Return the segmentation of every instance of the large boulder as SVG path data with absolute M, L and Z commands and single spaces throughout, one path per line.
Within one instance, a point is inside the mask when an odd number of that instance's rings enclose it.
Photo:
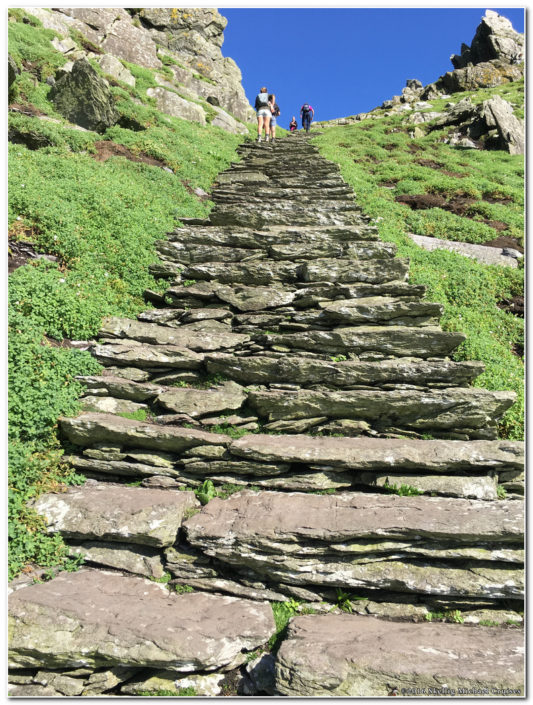
M 10 90 L 16 79 L 17 75 L 20 74 L 20 70 L 12 56 L 8 53 L 8 86 Z
M 474 65 L 469 64 L 465 67 L 448 72 L 439 78 L 434 85 L 439 90 L 446 93 L 451 93 L 472 90 L 500 85 L 506 83 L 520 80 L 523 76 L 523 68 L 519 65 L 508 64 L 498 59 L 488 62 L 484 62 Z M 424 92 L 423 97 L 428 97 L 430 95 Z
M 483 104 L 481 115 L 485 122 L 489 130 L 495 126 L 505 147 L 510 154 L 524 154 L 525 150 L 524 135 L 524 127 L 521 121 L 514 116 L 512 106 L 498 95 L 482 103 Z
M 87 129 L 102 132 L 116 123 L 120 117 L 115 107 L 114 99 L 105 80 L 99 77 L 88 61 L 84 58 L 75 62 L 71 71 L 63 74 L 51 89 L 49 96 L 58 111 L 68 120 Z
M 506 18 L 491 10 L 486 10 L 485 16 L 483 17 L 470 46 L 463 44 L 461 48 L 461 56 L 454 55 L 450 58 L 455 69 L 465 68 L 468 64 L 477 64 L 495 59 L 499 59 L 508 64 L 518 64 L 524 61 L 524 36 L 514 30 L 510 21 Z

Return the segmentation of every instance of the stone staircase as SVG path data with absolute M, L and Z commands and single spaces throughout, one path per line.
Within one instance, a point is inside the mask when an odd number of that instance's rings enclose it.
M 86 564 L 77 574 L 62 573 L 48 583 L 29 585 L 19 581 L 10 599 L 12 695 L 137 695 L 152 691 L 194 687 L 197 694 L 218 695 L 240 667 L 238 694 L 331 695 L 444 694 L 436 692 L 407 693 L 408 689 L 465 689 L 467 695 L 494 695 L 506 689 L 523 694 L 523 574 L 523 443 L 497 440 L 497 421 L 514 400 L 513 392 L 494 392 L 469 386 L 483 370 L 482 362 L 454 362 L 449 356 L 465 337 L 440 328 L 441 305 L 424 300 L 424 287 L 407 283 L 408 262 L 395 256 L 395 245 L 379 241 L 376 228 L 361 214 L 336 165 L 321 158 L 306 136 L 298 134 L 270 145 L 247 143 L 240 147 L 242 160 L 220 175 L 211 195 L 216 204 L 208 220 L 189 219 L 157 245 L 159 259 L 150 270 L 167 283 L 166 292 L 145 291 L 154 308 L 133 319 L 107 318 L 92 351 L 105 368 L 101 376 L 85 377 L 84 413 L 59 420 L 72 466 L 89 478 L 84 486 L 41 496 L 34 504 L 52 533 L 59 533 Z M 297 613 L 277 654 L 260 653 L 246 665 L 247 653 L 263 647 L 276 629 L 268 601 L 287 602 Z

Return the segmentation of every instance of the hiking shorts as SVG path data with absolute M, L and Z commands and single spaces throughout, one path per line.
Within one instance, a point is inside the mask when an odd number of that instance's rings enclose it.
M 275 116 L 273 115 L 272 114 L 271 119 L 270 126 L 272 127 L 276 127 L 277 125 L 277 121 Z
M 257 112 L 257 117 L 271 117 L 271 113 L 270 109 L 265 107 L 266 108 L 260 108 Z

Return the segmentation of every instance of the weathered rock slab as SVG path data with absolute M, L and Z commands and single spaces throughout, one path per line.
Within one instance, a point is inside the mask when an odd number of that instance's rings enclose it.
M 158 396 L 158 401 L 165 409 L 178 413 L 185 413 L 194 418 L 205 416 L 209 414 L 238 410 L 242 405 L 247 396 L 243 388 L 235 382 L 226 382 L 211 389 L 202 390 L 187 388 L 177 388 L 168 390 Z
M 169 546 L 174 542 L 185 512 L 189 508 L 200 506 L 193 492 L 168 492 L 164 490 L 150 489 L 103 483 L 79 488 L 72 488 L 61 494 L 45 493 L 32 504 L 36 511 L 45 517 L 48 533 L 60 533 L 66 537 L 80 539 L 92 539 L 158 546 Z
M 83 569 L 76 573 L 62 573 L 50 582 L 21 589 L 12 594 L 9 607 L 10 633 L 9 649 L 11 666 L 15 668 L 39 667 L 56 668 L 87 666 L 120 666 L 168 669 L 185 673 L 195 671 L 210 671 L 241 663 L 244 657 L 243 652 L 253 650 L 266 642 L 276 629 L 270 605 L 236 598 L 197 593 L 177 595 L 161 585 L 136 577 L 125 577 L 117 573 Z
M 393 623 L 369 617 L 344 614 L 340 615 L 311 615 L 296 617 L 290 623 L 288 637 L 283 643 L 278 653 L 276 667 L 276 688 L 279 694 L 294 696 L 324 696 L 383 697 L 395 694 L 414 697 L 426 695 L 493 696 L 510 689 L 507 695 L 524 695 L 524 645 L 522 632 L 489 628 L 465 628 L 461 625 Z
M 230 449 L 231 453 L 252 460 L 262 462 L 292 462 L 335 467 L 363 471 L 405 472 L 411 470 L 441 473 L 480 470 L 522 469 L 524 462 L 524 446 L 522 442 L 512 441 L 469 441 L 386 439 L 309 437 L 302 435 L 285 435 L 281 444 L 277 438 L 264 434 L 254 434 L 232 441 Z
M 128 446 L 132 448 L 145 448 L 165 451 L 178 452 L 197 445 L 228 445 L 228 436 L 204 432 L 195 429 L 171 427 L 132 420 L 110 414 L 86 413 L 74 418 L 61 418 L 59 422 L 62 431 L 72 443 L 83 446 L 89 446 L 99 443 L 105 443 Z

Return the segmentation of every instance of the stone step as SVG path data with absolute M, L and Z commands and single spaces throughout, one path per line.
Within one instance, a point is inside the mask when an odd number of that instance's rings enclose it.
M 139 668 L 171 669 L 177 677 L 195 671 L 208 671 L 236 668 L 246 659 L 246 653 L 264 645 L 275 631 L 272 609 L 268 603 L 203 593 L 177 594 L 166 587 L 138 577 L 125 576 L 118 573 L 87 569 L 73 573 L 62 573 L 49 582 L 19 589 L 9 597 L 10 636 L 8 645 L 10 666 L 15 669 L 30 668 L 69 669 L 122 666 L 134 675 Z
M 466 337 L 463 333 L 442 331 L 439 327 L 429 326 L 415 329 L 405 326 L 362 326 L 345 327 L 327 331 L 317 330 L 309 330 L 293 333 L 265 334 L 252 335 L 253 339 L 267 348 L 288 351 L 321 351 L 313 354 L 321 358 L 340 355 L 356 355 L 363 359 L 383 359 L 389 357 L 415 357 L 423 359 L 448 356 Z
M 314 247 L 308 243 L 270 244 L 266 241 L 262 242 L 258 248 L 252 248 L 234 247 L 230 245 L 218 246 L 214 244 L 177 241 L 159 241 L 155 243 L 158 254 L 165 260 L 185 265 L 194 263 L 217 262 L 221 263 L 246 261 L 255 259 L 292 260 L 307 260 L 321 258 L 379 259 L 395 256 L 396 248 L 394 244 L 362 241 L 349 244 L 330 242 L 317 243 Z M 180 269 L 173 268 L 172 273 L 177 273 Z
M 446 384 L 450 386 L 462 386 L 471 382 L 484 370 L 483 363 L 477 361 L 457 362 L 446 360 L 424 360 L 404 358 L 371 362 L 319 360 L 287 355 L 279 358 L 257 356 L 236 358 L 226 353 L 210 353 L 205 355 L 205 365 L 208 373 L 222 375 L 244 384 L 268 384 L 274 380 L 278 382 L 290 382 L 304 386 L 315 384 L 324 384 L 331 388 L 372 385 L 379 386 L 386 384 L 404 384 L 420 386 L 429 386 L 433 384 Z
M 497 421 L 516 399 L 514 392 L 494 392 L 483 389 L 468 389 L 454 388 L 438 390 L 414 390 L 405 388 L 395 391 L 367 390 L 317 391 L 300 389 L 292 391 L 277 390 L 273 391 L 251 391 L 246 401 L 259 418 L 270 421 L 324 417 L 331 419 L 351 419 L 368 422 L 374 430 L 385 431 L 391 428 L 446 433 L 465 433 L 468 437 L 494 439 L 497 435 Z
M 184 522 L 185 535 L 192 546 L 233 567 L 245 567 L 272 584 L 280 583 L 311 587 L 319 590 L 334 586 L 343 589 L 387 590 L 392 592 L 499 600 L 508 598 L 518 600 L 523 598 L 523 577 L 520 565 L 498 561 L 498 548 L 521 548 L 523 539 L 523 516 L 513 501 L 488 502 L 438 497 L 409 497 L 347 492 L 337 495 L 312 495 L 304 493 L 252 492 L 244 490 L 223 501 L 213 500 L 199 513 Z M 440 550 L 432 561 L 428 555 L 417 557 L 415 548 L 419 542 Z M 394 547 L 396 540 L 413 546 L 413 554 L 404 554 L 401 545 Z M 471 558 L 460 557 L 462 547 L 468 548 Z
M 493 392 L 488 390 L 470 388 L 418 389 L 404 385 L 392 390 L 373 389 L 339 390 L 320 389 L 306 390 L 296 386 L 292 389 L 247 389 L 233 381 L 214 384 L 205 389 L 183 386 L 177 387 L 140 384 L 114 377 L 87 379 L 88 395 L 83 400 L 85 410 L 113 413 L 134 412 L 143 407 L 156 416 L 160 411 L 186 415 L 192 419 L 200 419 L 229 412 L 241 412 L 246 416 L 245 406 L 271 430 L 278 430 L 279 425 L 271 422 L 283 422 L 286 428 L 289 422 L 311 419 L 317 431 L 323 429 L 322 425 L 317 426 L 316 419 L 326 419 L 331 423 L 341 420 L 337 427 L 346 426 L 346 435 L 358 435 L 363 431 L 368 433 L 412 431 L 420 433 L 429 432 L 439 435 L 459 434 L 472 439 L 494 439 L 497 431 L 496 422 L 515 400 L 515 394 L 511 392 Z M 357 421 L 353 432 L 349 433 L 351 421 Z
M 373 240 L 377 246 L 386 244 L 378 241 L 377 227 L 362 223 L 358 225 L 339 227 L 307 227 L 289 226 L 268 227 L 262 230 L 225 226 L 202 226 L 178 228 L 168 234 L 168 241 L 183 244 L 195 244 L 255 249 L 274 246 L 307 245 L 311 247 L 327 246 L 333 243 L 341 243 L 347 247 L 352 246 L 354 242 Z
M 467 473 L 492 470 L 498 473 L 523 469 L 524 457 L 524 443 L 515 441 L 473 441 L 390 439 L 311 437 L 303 435 L 285 435 L 281 444 L 279 438 L 265 434 L 250 434 L 231 442 L 230 448 L 231 454 L 242 458 L 252 458 L 257 462 L 277 463 L 295 463 L 365 472 L 384 472 Z
M 156 547 L 171 546 L 175 541 L 186 510 L 200 506 L 193 492 L 170 492 L 159 489 L 150 489 L 105 483 L 69 488 L 64 494 L 46 493 L 30 504 L 45 520 L 46 529 L 49 534 L 58 533 L 69 539 L 90 539 Z
M 524 643 L 521 631 L 507 629 L 475 627 L 466 629 L 461 625 L 435 623 L 417 624 L 393 623 L 370 617 L 349 614 L 297 616 L 290 621 L 287 637 L 277 654 L 275 684 L 276 694 L 297 697 L 384 697 L 394 695 L 413 698 L 425 697 L 503 697 L 524 695 Z
M 398 281 L 391 281 L 378 284 L 372 283 L 357 283 L 350 285 L 327 282 L 295 282 L 265 286 L 227 285 L 212 281 L 190 281 L 186 283 L 178 282 L 157 299 L 155 303 L 178 306 L 184 310 L 185 305 L 189 308 L 206 308 L 228 304 L 237 312 L 255 312 L 287 307 L 290 303 L 298 310 L 317 307 L 323 302 L 341 299 L 354 299 L 377 296 L 420 298 L 425 294 L 425 287 L 413 285 Z M 144 294 L 152 301 L 152 291 Z
M 273 282 L 293 283 L 297 281 L 306 282 L 318 282 L 327 281 L 347 284 L 358 283 L 380 284 L 391 281 L 400 282 L 407 278 L 408 270 L 408 260 L 389 257 L 381 259 L 355 260 L 347 258 L 337 259 L 323 258 L 311 261 L 297 262 L 280 262 L 268 261 L 241 263 L 224 263 L 214 262 L 190 265 L 183 270 L 182 277 L 191 280 L 215 280 L 221 283 L 255 285 L 268 285 Z
M 208 329 L 204 331 L 193 331 L 162 326 L 154 323 L 147 323 L 124 318 L 109 317 L 104 320 L 99 333 L 100 338 L 115 340 L 127 339 L 129 345 L 134 341 L 154 345 L 177 346 L 185 348 L 189 351 L 199 352 L 238 348 L 250 340 L 249 336 L 235 333 L 217 330 L 213 332 Z M 191 364 L 190 369 L 196 366 Z
M 337 206 L 330 202 L 324 202 L 322 208 L 316 205 L 312 207 L 297 206 L 293 204 L 284 206 L 281 202 L 277 208 L 265 202 L 260 208 L 235 205 L 227 205 L 219 204 L 210 212 L 210 222 L 214 225 L 232 225 L 244 227 L 262 228 L 274 225 L 300 225 L 343 226 L 357 225 L 360 221 L 356 205 L 349 205 Z

